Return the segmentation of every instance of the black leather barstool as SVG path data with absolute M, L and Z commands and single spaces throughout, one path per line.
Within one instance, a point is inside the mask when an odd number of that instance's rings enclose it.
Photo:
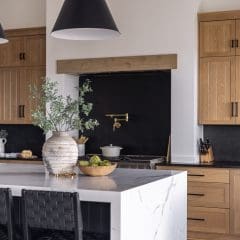
M 43 230 L 50 231 L 49 233 L 43 234 L 38 238 L 34 237 L 34 240 L 38 239 L 61 240 L 70 240 L 70 238 L 55 232 L 73 232 L 73 240 L 82 240 L 82 231 L 83 227 L 79 196 L 78 193 L 55 192 L 49 191 L 40 191 L 22 190 L 22 201 L 23 223 L 23 230 L 24 240 L 30 240 L 31 234 L 31 229 L 39 229 Z
M 0 188 L 0 240 L 13 240 L 13 232 L 12 213 L 12 197 L 11 190 L 9 189 L 4 189 Z

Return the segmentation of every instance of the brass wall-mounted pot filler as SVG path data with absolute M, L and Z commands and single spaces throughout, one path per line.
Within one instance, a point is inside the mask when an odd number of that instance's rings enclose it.
M 113 131 L 115 131 L 115 130 L 120 128 L 123 125 L 119 122 L 128 122 L 129 120 L 129 114 L 127 113 L 123 114 L 107 114 L 104 116 L 112 118 L 114 120 L 113 125 Z

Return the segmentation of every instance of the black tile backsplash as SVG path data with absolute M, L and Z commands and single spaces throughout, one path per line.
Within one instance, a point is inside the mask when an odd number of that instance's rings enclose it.
M 112 144 L 124 147 L 123 148 L 122 154 L 143 154 L 166 155 L 168 141 L 170 133 L 171 115 L 171 71 L 156 71 L 152 72 L 115 73 L 80 75 L 80 82 L 88 78 L 92 81 L 93 94 L 88 98 L 94 105 L 93 111 L 91 116 L 96 118 L 100 122 L 100 126 L 93 132 L 85 133 L 91 137 L 86 146 L 87 153 L 100 153 L 100 146 Z M 104 115 L 108 113 L 129 113 L 129 123 L 123 122 L 121 128 L 113 132 L 113 120 Z
M 214 153 L 215 161 L 239 161 L 240 163 L 240 126 L 204 126 L 204 136 L 205 138 L 209 138 L 213 145 L 213 149 Z
M 5 152 L 20 152 L 25 149 L 27 149 L 32 150 L 34 155 L 38 155 L 36 156 L 41 157 L 42 153 L 41 154 L 42 148 L 42 147 L 45 141 L 45 136 L 40 128 L 32 125 L 0 125 L 0 130 L 3 129 L 7 130 L 8 134 L 7 141 L 5 148 Z

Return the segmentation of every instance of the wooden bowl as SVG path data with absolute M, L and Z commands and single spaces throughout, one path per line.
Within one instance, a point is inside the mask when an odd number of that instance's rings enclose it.
M 79 164 L 79 168 L 82 173 L 86 175 L 95 177 L 102 176 L 106 176 L 110 174 L 116 169 L 117 165 L 117 163 L 115 163 L 110 166 L 80 166 Z

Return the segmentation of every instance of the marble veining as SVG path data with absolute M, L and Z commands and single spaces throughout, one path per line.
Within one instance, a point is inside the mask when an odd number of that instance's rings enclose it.
M 74 178 L 59 178 L 46 174 L 43 166 L 24 164 L 0 164 L 0 187 L 7 187 L 12 189 L 13 195 L 20 196 L 22 188 L 36 190 L 61 191 L 75 191 L 79 193 L 80 201 L 89 201 L 110 203 L 111 209 L 111 240 L 131 240 L 135 239 L 142 240 L 187 240 L 187 172 L 131 169 L 117 169 L 112 175 L 105 177 L 87 177 L 80 174 Z

